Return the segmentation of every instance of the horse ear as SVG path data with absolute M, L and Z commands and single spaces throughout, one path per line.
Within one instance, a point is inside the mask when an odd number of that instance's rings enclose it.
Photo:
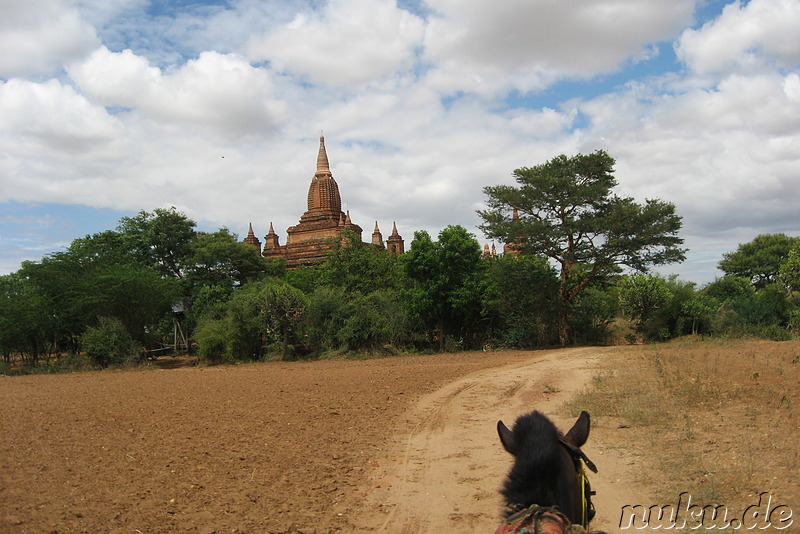
M 502 421 L 498 421 L 497 426 L 498 434 L 502 444 L 505 450 L 511 454 L 516 455 L 517 448 L 516 443 L 515 437 L 512 431 L 508 429 Z
M 575 447 L 580 447 L 584 445 L 588 439 L 590 428 L 590 417 L 588 412 L 582 411 L 579 417 L 571 429 L 570 429 L 564 439 Z

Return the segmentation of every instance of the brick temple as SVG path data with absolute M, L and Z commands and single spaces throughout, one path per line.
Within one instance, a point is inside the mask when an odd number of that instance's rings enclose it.
M 330 169 L 323 136 L 321 136 L 317 160 L 316 171 L 309 187 L 307 202 L 307 211 L 302 215 L 298 224 L 287 229 L 286 245 L 281 245 L 271 222 L 262 248 L 261 243 L 255 235 L 251 224 L 244 242 L 256 246 L 265 258 L 284 259 L 288 268 L 295 268 L 302 265 L 311 265 L 324 261 L 326 253 L 333 248 L 335 239 L 340 236 L 343 231 L 348 230 L 356 234 L 361 241 L 363 229 L 351 221 L 349 212 L 343 212 L 339 189 Z M 404 241 L 398 233 L 395 223 L 391 234 L 385 243 L 376 221 L 371 242 L 363 244 L 378 247 L 392 254 L 402 254 L 404 250 Z

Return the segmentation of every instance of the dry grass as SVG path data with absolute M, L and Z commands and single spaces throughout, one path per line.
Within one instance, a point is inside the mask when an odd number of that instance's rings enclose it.
M 758 502 L 759 493 L 769 492 L 775 502 L 788 505 L 795 513 L 795 529 L 800 523 L 800 493 L 797 485 L 800 480 L 800 342 L 776 342 L 757 340 L 718 341 L 689 338 L 666 344 L 624 348 L 620 358 L 615 358 L 611 368 L 596 377 L 590 390 L 574 400 L 571 406 L 587 406 L 594 416 L 618 418 L 631 427 L 625 431 L 645 462 L 642 471 L 645 482 L 654 486 L 656 496 L 674 504 L 680 492 L 690 492 L 695 503 L 723 504 L 731 511 L 741 511 Z

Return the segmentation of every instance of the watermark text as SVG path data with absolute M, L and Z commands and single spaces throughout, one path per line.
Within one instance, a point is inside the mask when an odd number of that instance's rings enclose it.
M 740 513 L 730 510 L 724 505 L 703 505 L 692 503 L 692 498 L 688 491 L 680 494 L 676 504 L 646 506 L 642 505 L 627 505 L 622 507 L 619 525 L 619 529 L 681 530 L 679 529 L 693 530 L 700 529 L 763 530 L 769 528 L 780 530 L 790 527 L 793 522 L 793 512 L 789 506 L 776 503 L 767 491 L 757 495 L 757 501 Z

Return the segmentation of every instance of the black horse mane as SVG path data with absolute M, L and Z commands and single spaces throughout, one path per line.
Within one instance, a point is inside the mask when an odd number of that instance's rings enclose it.
M 525 508 L 533 504 L 548 507 L 556 504 L 556 496 L 552 486 L 553 480 L 559 477 L 562 464 L 559 457 L 562 452 L 559 440 L 561 434 L 550 420 L 538 411 L 518 417 L 512 429 L 517 446 L 514 463 L 503 485 L 501 492 L 507 504 L 506 515 L 510 515 L 516 509 Z

